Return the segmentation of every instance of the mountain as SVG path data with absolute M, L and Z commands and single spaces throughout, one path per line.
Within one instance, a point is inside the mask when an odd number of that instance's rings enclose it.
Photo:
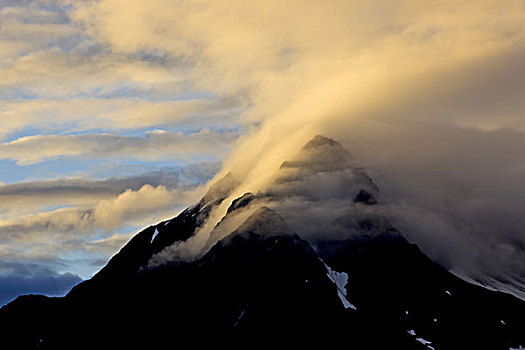
M 239 182 L 232 173 L 219 180 L 200 201 L 174 218 L 147 228 L 133 237 L 93 278 L 77 285 L 62 299 L 34 295 L 22 296 L 0 309 L 0 349 L 163 348 L 214 346 L 244 347 L 267 346 L 342 346 L 353 349 L 518 349 L 525 344 L 525 302 L 508 294 L 493 291 L 465 282 L 429 258 L 390 224 L 378 187 L 345 149 L 336 141 L 317 135 L 301 149 L 293 159 L 283 163 L 277 175 L 265 186 L 248 193 L 238 193 Z

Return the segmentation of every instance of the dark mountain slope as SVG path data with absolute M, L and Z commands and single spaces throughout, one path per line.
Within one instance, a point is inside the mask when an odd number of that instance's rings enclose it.
M 432 261 L 420 251 L 416 245 L 408 243 L 400 234 L 391 232 L 374 236 L 362 236 L 343 242 L 325 242 L 318 247 L 319 253 L 330 266 L 339 271 L 346 271 L 350 277 L 348 288 L 349 298 L 358 308 L 362 317 L 361 322 L 368 325 L 366 329 L 385 329 L 406 332 L 413 330 L 415 334 L 414 338 L 421 338 L 431 342 L 431 346 L 436 349 L 508 349 L 523 344 L 525 337 L 525 303 L 513 296 L 503 293 L 490 291 L 463 281 Z

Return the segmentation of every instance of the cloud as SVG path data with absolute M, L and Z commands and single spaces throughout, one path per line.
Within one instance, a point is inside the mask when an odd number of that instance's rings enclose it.
M 233 1 L 223 5 L 205 1 L 196 6 L 181 2 L 151 1 L 138 11 L 115 0 L 106 0 L 77 7 L 71 17 L 85 26 L 92 37 L 122 54 L 152 50 L 176 57 L 185 57 L 190 67 L 189 80 L 204 89 L 234 95 L 247 90 L 251 108 L 242 116 L 244 122 L 263 121 L 260 132 L 250 136 L 225 167 L 253 172 L 252 181 L 276 168 L 293 153 L 295 149 L 325 125 L 339 124 L 347 128 L 360 128 L 361 120 L 373 119 L 381 121 L 390 116 L 402 122 L 445 123 L 464 123 L 487 108 L 478 108 L 473 98 L 461 108 L 463 97 L 473 93 L 474 82 L 486 79 L 491 64 L 516 54 L 524 37 L 523 8 L 519 2 L 512 2 L 505 9 L 493 1 L 484 1 L 475 5 L 464 5 L 451 1 L 438 4 L 431 1 L 420 3 L 389 1 L 376 4 L 342 1 L 306 4 L 296 2 L 259 4 L 247 1 Z M 409 109 L 422 95 L 433 110 Z M 436 95 L 435 81 L 441 82 L 437 89 L 444 102 L 440 105 L 432 104 L 432 96 Z M 461 73 L 471 67 L 480 67 L 470 77 Z M 520 103 L 505 112 L 509 115 L 525 106 Z M 446 108 L 454 104 L 457 113 L 448 114 Z M 448 74 L 451 78 L 446 86 L 441 78 Z M 469 105 L 470 113 L 459 113 Z M 516 69 L 511 70 L 518 72 L 520 60 L 516 59 Z M 497 119 L 493 114 L 485 117 L 491 120 Z M 491 96 L 490 88 L 485 95 Z M 491 101 L 502 101 L 496 97 Z
M 0 110 L 2 122 L 1 139 L 33 128 L 49 133 L 69 131 L 132 129 L 163 126 L 185 126 L 189 117 L 202 122 L 193 124 L 192 129 L 223 125 L 217 121 L 234 120 L 242 106 L 242 102 L 234 96 L 224 96 L 193 87 L 188 80 L 188 64 L 179 58 L 152 51 L 136 53 L 119 53 L 102 45 L 88 36 L 83 27 L 71 21 L 71 8 L 79 3 L 67 1 L 2 2 L 0 17 L 2 24 L 0 31 L 0 58 L 0 100 L 4 101 Z
M 165 186 L 168 191 L 182 193 L 192 193 L 196 187 L 204 183 L 219 170 L 220 163 L 202 163 L 179 168 L 167 168 L 134 175 L 115 177 L 97 180 L 86 178 L 62 178 L 50 180 L 4 184 L 0 186 L 0 218 L 5 220 L 24 217 L 33 216 L 38 213 L 48 212 L 62 208 L 75 208 L 82 211 L 92 207 L 102 200 L 114 198 L 127 190 L 137 191 L 145 185 L 148 184 L 154 187 Z
M 88 251 L 96 253 L 100 253 L 106 256 L 111 256 L 115 254 L 130 240 L 131 236 L 128 234 L 118 234 L 118 233 L 106 238 L 90 242 L 86 245 Z
M 149 185 L 146 185 L 137 191 L 127 190 L 116 198 L 99 202 L 95 208 L 93 213 L 96 219 L 96 225 L 110 229 L 134 218 L 135 220 L 145 213 L 152 212 L 159 212 L 161 209 L 172 208 L 174 203 L 174 195 L 168 192 L 164 186 L 153 187 Z
M 32 263 L 54 270 L 65 271 L 72 271 L 84 277 L 89 277 L 126 243 L 133 234 L 145 226 L 173 216 L 187 204 L 196 200 L 202 195 L 202 185 L 219 169 L 219 163 L 197 164 L 180 168 L 167 168 L 135 175 L 97 180 L 86 178 L 70 178 L 0 185 L 0 260 L 27 264 Z
M 484 1 L 469 5 L 461 5 L 453 0 L 438 4 L 432 1 L 418 2 L 385 1 L 380 4 L 363 3 L 355 1 L 335 1 L 305 4 L 299 1 L 279 2 L 230 1 L 226 4 L 204 1 L 196 5 L 183 1 L 171 2 L 156 0 L 140 6 L 129 6 L 118 0 L 105 0 L 83 6 L 79 4 L 72 14 L 74 20 L 83 23 L 92 37 L 110 46 L 116 52 L 126 53 L 144 50 L 157 50 L 173 56 L 187 57 L 192 67 L 190 79 L 213 90 L 226 90 L 232 93 L 246 87 L 257 89 L 251 96 L 254 104 L 249 116 L 272 117 L 293 105 L 295 99 L 306 102 L 305 96 L 317 88 L 343 80 L 344 91 L 333 90 L 335 100 L 343 94 L 349 98 L 358 86 L 360 90 L 371 82 L 363 80 L 380 78 L 379 83 L 394 80 L 399 76 L 453 66 L 502 52 L 512 47 L 523 38 L 523 9 L 520 1 L 513 1 L 503 8 L 494 1 Z M 310 105 L 326 104 L 317 97 Z M 383 88 L 375 84 L 366 88 Z M 297 118 L 309 118 L 304 114 Z M 430 10 L 433 16 L 426 16 Z
M 41 212 L 23 217 L 11 218 L 0 220 L 0 232 L 2 232 L 2 242 L 20 241 L 35 242 L 44 241 L 54 238 L 64 239 L 72 234 L 81 235 L 92 235 L 95 229 L 111 230 L 123 225 L 138 226 L 160 220 L 174 213 L 176 209 L 187 203 L 189 199 L 195 196 L 192 190 L 183 191 L 169 190 L 162 185 L 156 187 L 146 184 L 136 191 L 128 189 L 114 197 L 98 201 L 92 207 L 82 208 L 82 206 L 67 208 L 62 208 L 46 212 Z
M 47 211 L 39 211 L 21 216 L 9 211 L 6 218 L 0 220 L 0 260 L 9 259 L 18 262 L 46 261 L 45 265 L 56 269 L 59 264 L 62 271 L 74 271 L 82 276 L 89 277 L 127 242 L 133 233 L 145 226 L 172 217 L 188 203 L 194 201 L 202 193 L 200 188 L 189 189 L 185 191 L 177 190 L 169 190 L 164 186 L 145 185 L 136 191 L 129 189 L 117 195 L 85 205 L 79 205 Z M 115 229 L 123 233 L 115 234 Z
M 523 287 L 522 271 L 525 267 L 523 256 L 523 243 L 525 239 L 522 228 L 525 223 L 521 214 L 525 202 L 520 194 L 525 190 L 522 179 L 525 174 L 525 135 L 519 131 L 506 129 L 487 131 L 476 129 L 434 125 L 431 129 L 421 125 L 398 125 L 389 122 L 389 132 L 385 134 L 384 125 L 361 128 L 359 133 L 349 133 L 344 136 L 355 155 L 380 183 L 379 184 L 386 197 L 395 207 L 393 214 L 397 219 L 395 224 L 412 240 L 417 243 L 432 257 L 462 275 L 489 276 L 511 281 Z
M 37 264 L 25 263 L 27 264 L 0 261 L 0 265 L 2 272 L 0 275 L 0 306 L 3 306 L 20 295 L 25 294 L 43 294 L 51 296 L 61 296 L 65 294 L 75 285 L 83 280 L 78 276 L 70 273 L 57 273 L 57 272 Z
M 226 99 L 212 100 L 195 98 L 191 100 L 171 101 L 150 101 L 138 98 L 127 98 L 117 97 L 112 99 L 98 98 L 58 100 L 50 100 L 38 99 L 23 101 L 8 101 L 0 109 L 0 117 L 2 118 L 4 127 L 0 135 L 6 136 L 25 128 L 39 128 L 42 132 L 51 133 L 65 129 L 70 132 L 75 132 L 98 129 L 112 130 L 125 129 L 138 129 L 159 126 L 187 126 L 189 117 L 195 119 L 194 128 L 200 128 L 204 125 L 210 127 L 223 125 L 218 121 L 223 122 L 235 114 L 235 101 Z
M 153 161 L 161 159 L 189 159 L 209 154 L 216 157 L 227 150 L 227 146 L 235 141 L 239 134 L 237 131 L 216 131 L 204 129 L 196 133 L 167 132 L 163 131 L 147 131 L 144 137 L 136 137 L 105 134 L 57 135 L 40 135 L 23 137 L 10 142 L 0 144 L 0 158 L 15 160 L 18 165 L 32 164 L 47 160 L 63 157 L 104 158 L 110 157 L 117 158 L 130 158 Z
M 39 201 L 47 196 L 51 197 L 63 195 L 70 197 L 82 197 L 91 194 L 95 196 L 112 196 L 120 193 L 127 189 L 137 190 L 145 184 L 149 184 L 155 186 L 163 185 L 170 189 L 187 189 L 205 182 L 218 171 L 220 167 L 220 163 L 198 163 L 189 165 L 182 167 L 166 167 L 134 175 L 112 177 L 98 180 L 87 178 L 63 178 L 48 180 L 22 182 L 7 184 L 0 184 L 0 198 L 5 198 L 10 201 L 16 200 L 16 197 L 38 197 Z

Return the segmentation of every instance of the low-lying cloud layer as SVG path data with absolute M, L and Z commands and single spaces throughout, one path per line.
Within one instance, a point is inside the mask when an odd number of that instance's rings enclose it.
M 27 294 L 44 293 L 48 295 L 61 296 L 68 292 L 73 286 L 82 280 L 79 276 L 69 273 L 63 273 L 61 274 L 37 264 L 25 264 L 0 262 L 0 266 L 2 271 L 0 275 L 0 307 L 14 299 L 21 294 Z

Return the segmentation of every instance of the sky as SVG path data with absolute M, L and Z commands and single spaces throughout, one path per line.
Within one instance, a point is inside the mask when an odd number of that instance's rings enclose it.
M 522 0 L 438 1 L 423 0 L 231 1 L 125 0 L 0 0 L 0 265 L 0 304 L 21 293 L 34 292 L 61 294 L 81 279 L 89 278 L 139 229 L 174 215 L 198 199 L 213 180 L 231 172 L 244 181 L 241 189 L 261 189 L 280 164 L 317 133 L 339 140 L 369 172 L 390 204 L 397 225 L 430 256 L 460 274 L 513 281 L 518 285 L 525 279 L 524 179 L 525 171 L 525 5 Z

